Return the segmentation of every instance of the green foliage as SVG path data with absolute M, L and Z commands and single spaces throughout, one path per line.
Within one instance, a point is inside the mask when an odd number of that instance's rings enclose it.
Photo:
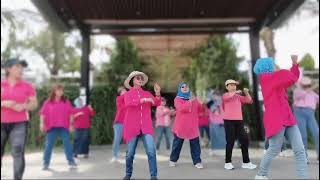
M 313 57 L 308 53 L 302 58 L 302 59 L 299 63 L 301 67 L 305 70 L 315 70 L 315 62 Z
M 105 81 L 112 86 L 116 87 L 117 86 L 122 85 L 124 81 L 128 76 L 131 72 L 135 70 L 142 71 L 143 64 L 141 60 L 138 55 L 138 51 L 134 45 L 132 41 L 131 41 L 127 38 L 122 38 L 118 40 L 115 50 L 112 53 L 111 58 L 109 63 L 105 63 L 103 66 L 102 71 L 98 76 L 98 80 L 106 82 Z

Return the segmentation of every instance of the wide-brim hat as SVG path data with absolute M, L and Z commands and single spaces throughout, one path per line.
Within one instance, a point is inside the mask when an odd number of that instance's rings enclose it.
M 230 79 L 225 82 L 225 86 L 229 85 L 230 84 L 234 84 L 238 85 L 239 83 L 239 82 L 232 79 Z
M 145 73 L 138 71 L 134 71 L 130 73 L 130 74 L 126 79 L 124 83 L 124 86 L 129 89 L 133 87 L 129 85 L 131 84 L 130 83 L 131 79 L 135 77 L 136 76 L 137 76 L 141 75 L 144 79 L 142 86 L 144 86 L 148 81 L 148 77 Z
M 303 77 L 300 82 L 300 84 L 306 86 L 307 85 L 311 85 L 312 84 L 312 80 L 308 77 Z

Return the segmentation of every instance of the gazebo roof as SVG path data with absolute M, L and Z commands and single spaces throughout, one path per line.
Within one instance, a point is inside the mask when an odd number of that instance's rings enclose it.
M 299 7 L 305 0 L 32 0 L 37 7 L 49 22 L 60 31 L 66 32 L 72 29 L 76 28 L 89 30 L 90 34 L 105 34 L 122 35 L 145 34 L 168 34 L 173 33 L 182 34 L 187 33 L 236 32 L 247 32 L 252 28 L 260 28 L 264 26 L 268 26 L 277 27 Z

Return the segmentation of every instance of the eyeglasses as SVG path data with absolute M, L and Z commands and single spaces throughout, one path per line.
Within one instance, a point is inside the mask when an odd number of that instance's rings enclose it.
M 142 76 L 136 76 L 135 79 L 139 80 L 144 81 L 144 77 Z

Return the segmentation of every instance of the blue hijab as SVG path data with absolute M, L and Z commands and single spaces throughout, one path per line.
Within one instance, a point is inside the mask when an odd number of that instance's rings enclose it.
M 189 86 L 186 84 L 188 83 L 180 83 L 178 87 L 178 92 L 176 97 L 180 98 L 184 100 L 189 100 L 191 96 L 190 91 L 190 89 L 188 93 L 182 93 L 181 88 L 183 85 Z

